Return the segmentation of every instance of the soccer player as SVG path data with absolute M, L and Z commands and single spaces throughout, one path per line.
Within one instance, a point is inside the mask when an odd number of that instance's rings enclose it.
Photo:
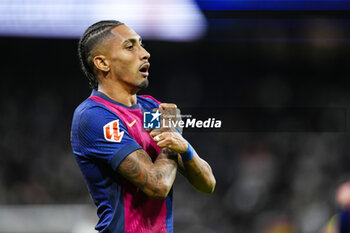
M 82 69 L 89 81 L 92 91 L 91 96 L 78 106 L 74 113 L 71 134 L 71 141 L 75 157 L 83 175 L 93 200 L 96 206 L 99 219 L 96 228 L 99 232 L 108 233 L 127 232 L 132 233 L 143 232 L 141 233 L 173 232 L 172 188 L 177 171 L 181 172 L 198 191 L 206 193 L 212 193 L 215 187 L 216 182 L 208 163 L 201 159 L 195 151 L 179 132 L 172 128 L 164 128 L 147 132 L 143 127 L 143 112 L 158 109 L 162 114 L 176 109 L 176 105 L 161 103 L 150 96 L 141 96 L 137 95 L 138 90 L 148 87 L 149 63 L 150 54 L 143 47 L 141 38 L 133 29 L 118 21 L 100 21 L 89 27 L 80 39 L 78 51 Z
M 325 227 L 324 233 L 349 233 L 350 231 L 350 181 L 348 181 L 344 183 L 337 187 L 336 191 L 335 200 L 338 207 L 340 208 L 337 214 L 334 215 L 329 221 L 326 228 Z

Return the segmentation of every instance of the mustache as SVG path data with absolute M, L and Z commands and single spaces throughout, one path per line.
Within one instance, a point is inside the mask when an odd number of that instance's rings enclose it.
M 143 63 L 139 66 L 139 70 L 140 69 L 145 65 L 149 66 L 147 68 L 147 70 L 150 66 L 150 62 L 147 61 Z

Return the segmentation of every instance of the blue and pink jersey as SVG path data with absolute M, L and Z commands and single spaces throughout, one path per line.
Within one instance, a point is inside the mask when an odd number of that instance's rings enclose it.
M 94 89 L 90 97 L 77 107 L 74 113 L 72 125 L 71 139 L 74 155 L 84 177 L 96 207 L 99 220 L 95 230 L 105 233 L 119 233 L 123 232 L 130 233 L 151 233 L 160 232 L 169 233 L 173 232 L 172 195 L 172 191 L 165 200 L 158 200 L 147 196 L 140 189 L 118 174 L 117 169 L 125 157 L 135 150 L 142 149 L 146 151 L 150 157 L 154 161 L 161 150 L 149 135 L 143 128 L 143 111 L 151 111 L 159 106 L 159 102 L 150 96 L 137 96 L 137 104 L 130 107 L 117 102 Z

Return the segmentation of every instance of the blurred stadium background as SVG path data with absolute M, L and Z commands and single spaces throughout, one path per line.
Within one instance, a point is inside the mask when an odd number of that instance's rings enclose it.
M 80 1 L 6 0 L 0 2 L 0 32 L 1 70 L 0 127 L 2 138 L 0 142 L 0 233 L 22 232 L 89 233 L 97 221 L 94 207 L 72 153 L 69 139 L 72 114 L 76 106 L 90 94 L 86 79 L 80 70 L 76 52 L 79 34 L 92 23 L 104 18 L 121 20 L 132 27 L 144 37 L 146 47 L 151 54 L 150 87 L 142 93 L 150 94 L 162 101 L 175 102 L 180 107 L 206 107 L 210 117 L 234 119 L 236 114 L 224 116 L 211 112 L 212 107 L 234 108 L 238 107 L 261 108 L 270 107 L 341 108 L 346 117 L 329 120 L 321 115 L 304 120 L 303 125 L 294 131 L 293 124 L 261 129 L 252 127 L 242 118 L 233 122 L 249 125 L 238 130 L 190 132 L 184 133 L 202 157 L 210 163 L 217 178 L 217 188 L 213 195 L 198 194 L 179 174 L 174 185 L 175 232 L 230 233 L 322 233 L 328 221 L 339 209 L 334 200 L 335 190 L 341 183 L 350 180 L 350 141 L 347 112 L 350 106 L 349 58 L 350 50 L 350 4 L 346 1 L 233 1 L 196 0 Z M 307 124 L 317 124 L 310 131 Z M 332 124 L 341 125 L 334 128 Z

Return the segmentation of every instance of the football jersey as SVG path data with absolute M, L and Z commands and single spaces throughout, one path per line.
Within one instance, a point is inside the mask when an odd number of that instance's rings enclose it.
M 172 189 L 165 200 L 154 199 L 146 195 L 136 186 L 118 174 L 117 169 L 122 160 L 135 150 L 144 149 L 154 162 L 161 150 L 143 127 L 143 112 L 158 108 L 160 103 L 151 96 L 137 96 L 137 104 L 129 107 L 113 100 L 100 92 L 93 90 L 91 96 L 78 106 L 74 113 L 71 134 L 71 141 L 74 154 L 94 202 L 97 207 L 98 222 L 95 229 L 102 233 L 139 233 L 173 232 L 172 193 Z

